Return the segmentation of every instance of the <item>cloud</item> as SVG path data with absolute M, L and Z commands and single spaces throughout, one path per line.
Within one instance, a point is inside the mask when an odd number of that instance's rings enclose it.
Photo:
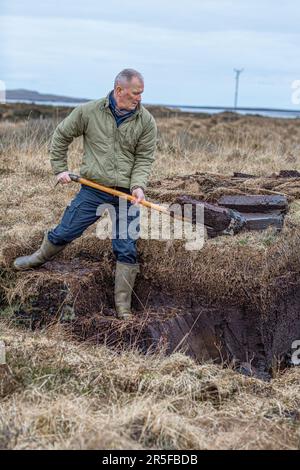
M 65 0 L 59 4 L 58 10 L 56 0 L 45 0 L 41 3 L 34 0 L 2 0 L 4 4 L 3 10 L 6 15 L 37 17 L 55 17 L 102 20 L 106 21 L 136 23 L 142 25 L 166 27 L 173 29 L 189 31 L 208 31 L 234 29 L 244 30 L 251 29 L 267 32 L 295 32 L 299 31 L 300 12 L 298 0 L 286 0 L 282 2 L 271 0 L 188 0 L 142 0 L 130 0 L 126 2 L 122 0 L 112 0 L 105 2 L 94 0 L 88 0 L 84 2 L 73 0 Z
M 241 77 L 241 99 L 244 105 L 266 105 L 275 99 L 273 106 L 289 106 L 289 83 L 298 77 L 298 56 L 300 37 L 299 32 L 273 32 L 252 28 L 243 29 L 234 23 L 237 12 L 234 0 L 204 1 L 198 3 L 193 1 L 185 2 L 187 9 L 180 28 L 174 27 L 173 16 L 179 24 L 178 11 L 182 12 L 181 4 L 165 2 L 159 11 L 161 16 L 169 14 L 169 21 L 164 25 L 147 15 L 150 3 L 129 2 L 120 10 L 110 11 L 116 2 L 112 1 L 103 7 L 104 12 L 101 19 L 96 19 L 100 13 L 99 4 L 89 1 L 95 10 L 95 19 L 85 18 L 81 3 L 76 3 L 70 11 L 71 17 L 38 16 L 46 13 L 51 1 L 39 3 L 33 17 L 27 16 L 6 15 L 1 18 L 0 44 L 5 45 L 0 51 L 0 63 L 4 65 L 4 78 L 11 87 L 34 87 L 40 91 L 79 96 L 95 97 L 102 96 L 112 85 L 113 78 L 120 69 L 129 66 L 140 69 L 146 78 L 145 101 L 158 102 L 201 104 L 231 104 L 233 91 L 233 67 L 244 67 L 245 71 Z M 198 21 L 201 26 L 207 13 L 210 17 L 224 18 L 219 30 L 210 19 L 205 28 L 189 29 L 186 19 L 201 11 L 202 16 Z M 66 0 L 59 11 L 62 15 L 70 3 Z M 249 2 L 240 2 L 244 7 L 244 15 L 249 9 Z M 144 16 L 144 24 L 136 21 L 139 16 Z M 233 20 L 227 22 L 229 11 Z M 266 7 L 266 2 L 262 2 L 262 12 Z M 257 96 L 257 102 L 253 104 L 253 97 Z M 157 0 L 152 1 L 153 10 Z M 134 5 L 135 14 L 130 14 Z M 216 8 L 222 2 L 222 8 Z M 239 15 L 243 8 L 238 8 Z M 13 1 L 14 6 L 19 2 Z M 267 88 L 268 82 L 270 95 Z

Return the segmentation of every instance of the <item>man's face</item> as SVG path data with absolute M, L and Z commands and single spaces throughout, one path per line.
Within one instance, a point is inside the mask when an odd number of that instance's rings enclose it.
M 114 91 L 114 95 L 117 103 L 118 108 L 123 109 L 130 111 L 134 110 L 141 101 L 141 96 L 144 90 L 144 86 L 142 82 L 138 78 L 134 77 L 129 83 L 123 86 L 118 85 Z

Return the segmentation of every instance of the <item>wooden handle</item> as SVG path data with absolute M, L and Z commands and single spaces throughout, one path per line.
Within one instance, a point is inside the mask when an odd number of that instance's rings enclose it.
M 133 196 L 118 190 L 102 185 L 81 177 L 73 174 L 68 174 L 71 180 L 79 183 L 105 192 L 122 198 L 130 201 L 134 201 L 137 199 Z M 185 220 L 190 222 L 190 220 L 175 214 L 173 214 L 167 209 L 158 205 L 145 200 L 144 200 L 139 203 L 145 207 L 164 213 L 178 220 Z

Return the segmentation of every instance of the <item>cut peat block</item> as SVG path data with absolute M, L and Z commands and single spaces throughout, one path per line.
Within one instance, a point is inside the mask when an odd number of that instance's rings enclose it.
M 195 224 L 196 220 L 196 209 L 197 205 L 202 205 L 204 209 L 204 225 L 206 226 L 208 235 L 211 238 L 227 233 L 235 234 L 243 230 L 263 230 L 271 226 L 281 231 L 284 223 L 284 212 L 280 210 L 267 210 L 268 205 L 272 207 L 276 204 L 273 196 L 229 196 L 220 199 L 219 203 L 223 200 L 228 202 L 228 207 L 223 207 L 205 202 L 196 200 L 188 196 L 179 196 L 175 202 L 182 205 L 187 204 L 191 204 L 191 214 L 186 214 Z M 276 206 L 287 208 L 286 201 L 278 203 L 277 199 Z M 240 207 L 248 209 L 251 208 L 254 212 L 240 211 Z M 255 212 L 256 208 L 260 210 L 262 206 L 266 212 Z
M 300 243 L 299 235 L 293 232 L 284 238 L 280 236 L 276 245 L 264 249 L 254 246 L 243 246 L 223 243 L 219 246 L 209 240 L 199 252 L 186 251 L 183 241 L 138 240 L 141 271 L 137 278 L 133 299 L 133 318 L 127 322 L 116 319 L 113 308 L 114 263 L 109 242 L 93 237 L 76 242 L 56 259 L 33 271 L 16 273 L 8 272 L 9 285 L 3 286 L 7 300 L 2 306 L 10 308 L 15 320 L 34 328 L 60 321 L 74 338 L 112 347 L 118 351 L 133 346 L 144 352 L 154 352 L 162 347 L 167 355 L 175 351 L 184 353 L 199 361 L 212 361 L 225 364 L 232 363 L 245 369 L 245 364 L 249 365 L 249 373 L 261 378 L 270 378 L 274 364 L 286 360 L 291 351 L 293 341 L 300 338 L 300 263 L 299 259 Z M 8 267 L 16 253 L 9 249 L 6 256 Z M 18 254 L 26 254 L 22 249 Z M 5 278 L 5 268 L 3 274 L 3 283 Z
M 275 210 L 285 212 L 288 210 L 288 202 L 286 196 L 282 195 L 227 195 L 221 197 L 218 201 L 218 205 L 224 207 L 233 209 L 243 213 L 248 211 L 249 213 L 258 212 L 262 213 Z
M 288 201 L 285 195 L 245 195 L 233 196 L 227 195 L 229 196 L 223 196 L 219 199 L 218 204 L 223 207 L 229 208 L 239 212 L 243 216 L 246 221 L 245 228 L 247 230 L 263 230 L 271 226 L 272 226 L 279 230 L 283 228 L 285 214 L 288 209 Z
M 246 179 L 253 178 L 257 178 L 257 176 L 255 175 L 249 174 L 238 172 L 234 172 L 233 175 L 233 177 L 238 178 Z
M 192 198 L 188 196 L 181 196 L 176 199 L 174 203 L 182 205 L 189 204 L 191 207 L 191 214 L 185 214 L 187 217 L 192 219 L 193 223 L 197 222 L 196 221 L 196 209 L 197 205 L 202 205 L 204 210 L 204 224 L 214 229 L 215 231 L 220 232 L 228 228 L 232 218 L 231 211 L 226 208 L 220 207 L 203 201 L 199 201 Z
M 263 230 L 271 226 L 279 230 L 283 229 L 284 219 L 284 214 L 277 211 L 272 211 L 269 213 L 242 213 L 246 221 L 245 228 L 248 230 Z
M 279 173 L 278 178 L 299 178 L 300 176 L 300 172 L 296 170 L 281 170 Z

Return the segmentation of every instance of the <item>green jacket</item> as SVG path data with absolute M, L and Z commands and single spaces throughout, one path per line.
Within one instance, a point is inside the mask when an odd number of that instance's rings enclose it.
M 81 176 L 107 186 L 117 186 L 131 189 L 137 186 L 145 188 L 154 158 L 157 135 L 157 130 L 154 117 L 140 104 L 135 113 L 126 120 L 117 128 L 115 120 L 109 108 L 109 101 L 108 97 L 86 103 L 77 107 L 57 126 L 52 139 L 50 151 L 52 168 L 55 174 L 68 170 L 67 159 L 67 153 L 68 147 L 74 138 L 83 135 L 84 152 L 80 172 Z

